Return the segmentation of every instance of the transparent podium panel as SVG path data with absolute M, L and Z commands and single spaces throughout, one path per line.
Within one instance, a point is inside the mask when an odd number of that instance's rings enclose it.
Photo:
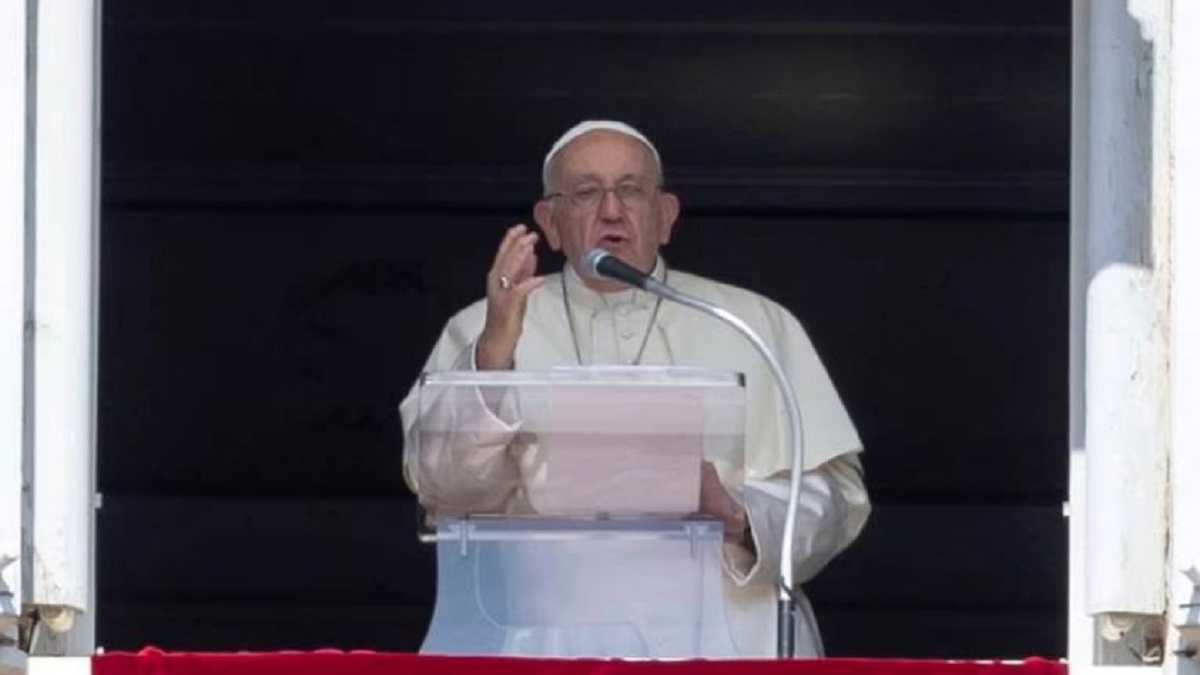
M 470 519 L 439 521 L 437 526 L 438 590 L 435 610 L 422 653 L 586 657 L 656 658 L 735 657 L 724 610 L 721 554 L 722 528 L 712 520 L 610 519 Z
M 559 369 L 542 372 L 445 372 L 424 374 L 419 385 L 416 447 L 406 451 L 407 468 L 426 509 L 435 517 L 460 517 L 473 514 L 509 514 L 556 516 L 687 516 L 698 509 L 701 461 L 711 461 L 728 487 L 742 482 L 744 422 L 744 386 L 740 373 L 675 367 L 593 367 Z

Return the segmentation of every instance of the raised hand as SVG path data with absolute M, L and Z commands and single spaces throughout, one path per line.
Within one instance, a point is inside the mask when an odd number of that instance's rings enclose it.
M 485 326 L 476 346 L 476 367 L 481 370 L 500 370 L 513 368 L 515 351 L 521 332 L 529 295 L 544 283 L 544 277 L 536 276 L 537 261 L 535 250 L 538 234 L 529 230 L 524 224 L 517 224 L 507 231 L 497 250 L 492 266 L 487 275 L 487 310 Z

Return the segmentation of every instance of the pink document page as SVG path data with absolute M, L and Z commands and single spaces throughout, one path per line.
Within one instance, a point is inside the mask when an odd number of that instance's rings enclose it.
M 526 491 L 535 510 L 542 515 L 656 515 L 681 516 L 696 512 L 699 504 L 700 466 L 703 449 L 703 398 L 695 389 L 613 385 L 556 389 L 552 396 L 537 434 L 537 460 L 526 475 Z

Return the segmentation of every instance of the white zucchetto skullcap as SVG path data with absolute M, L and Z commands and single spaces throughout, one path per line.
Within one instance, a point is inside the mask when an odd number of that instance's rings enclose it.
M 647 137 L 631 126 L 623 122 L 606 120 L 589 120 L 577 124 L 562 135 L 553 145 L 545 157 L 543 165 L 543 183 L 544 193 L 549 193 L 550 189 L 552 163 L 556 155 L 570 142 L 583 135 L 594 131 L 605 130 L 624 134 L 637 140 L 649 149 L 659 170 L 663 170 L 660 156 L 657 150 Z

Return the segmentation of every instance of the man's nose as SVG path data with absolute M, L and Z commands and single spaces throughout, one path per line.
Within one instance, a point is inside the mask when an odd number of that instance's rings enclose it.
M 623 216 L 624 206 L 617 195 L 616 190 L 606 190 L 602 196 L 600 204 L 600 214 L 603 219 L 608 220 L 619 220 Z

